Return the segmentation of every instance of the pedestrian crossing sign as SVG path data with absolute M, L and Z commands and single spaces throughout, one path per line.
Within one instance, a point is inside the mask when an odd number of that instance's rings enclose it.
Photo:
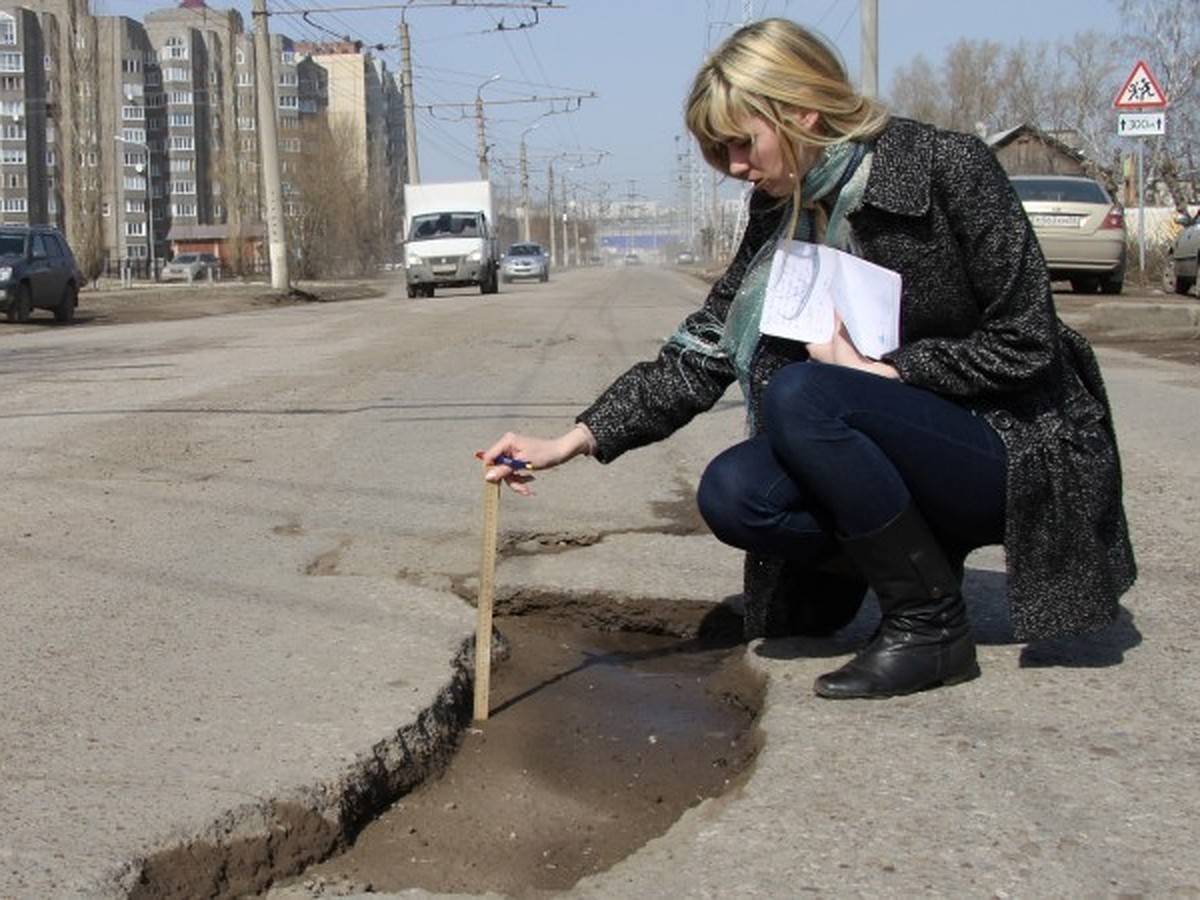
M 1167 98 L 1144 61 L 1139 60 L 1112 103 L 1117 110 L 1142 109 L 1162 109 L 1168 106 Z

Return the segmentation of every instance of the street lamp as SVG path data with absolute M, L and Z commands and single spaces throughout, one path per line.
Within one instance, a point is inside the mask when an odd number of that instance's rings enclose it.
M 475 102 L 475 111 L 477 130 L 477 150 L 481 180 L 488 181 L 489 175 L 483 104 L 481 93 L 483 88 L 501 78 L 501 74 L 494 74 L 477 87 Z
M 145 143 L 129 139 L 123 136 L 114 136 L 114 140 L 120 143 L 132 145 L 145 151 L 145 162 L 146 188 L 148 221 L 147 225 L 149 246 L 148 253 L 151 279 L 157 281 L 157 274 L 155 244 L 153 192 L 150 159 L 151 152 L 149 145 Z M 140 165 L 135 165 L 135 169 L 140 172 Z
M 529 204 L 530 204 L 528 170 L 525 137 L 528 133 L 540 127 L 541 122 L 539 121 L 526 128 L 520 135 L 520 169 L 523 213 L 522 218 L 522 240 L 526 243 L 530 241 Z

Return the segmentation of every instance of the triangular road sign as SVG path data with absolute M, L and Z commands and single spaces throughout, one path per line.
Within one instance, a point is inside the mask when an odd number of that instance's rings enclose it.
M 1167 98 L 1144 61 L 1138 61 L 1113 102 L 1114 107 L 1119 110 L 1132 109 L 1162 109 L 1168 105 Z

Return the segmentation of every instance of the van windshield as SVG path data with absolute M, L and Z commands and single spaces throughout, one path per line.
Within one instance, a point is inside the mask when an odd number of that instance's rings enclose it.
M 476 237 L 480 234 L 478 213 L 458 213 L 444 212 L 413 216 L 410 229 L 410 239 L 415 240 L 466 237 Z

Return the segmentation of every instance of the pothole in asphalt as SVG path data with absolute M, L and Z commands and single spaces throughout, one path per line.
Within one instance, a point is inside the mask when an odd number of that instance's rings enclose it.
M 496 625 L 507 645 L 507 655 L 493 670 L 490 719 L 468 729 L 448 766 L 367 824 L 346 851 L 278 884 L 266 896 L 276 900 L 417 888 L 440 893 L 499 893 L 511 896 L 568 889 L 585 876 L 604 871 L 665 831 L 690 807 L 726 791 L 744 777 L 759 748 L 755 725 L 764 684 L 744 660 L 739 620 L 718 606 L 701 622 L 680 622 L 672 635 L 660 622 L 655 633 L 614 629 L 615 612 L 600 617 L 608 626 L 596 628 L 543 612 L 497 618 Z

